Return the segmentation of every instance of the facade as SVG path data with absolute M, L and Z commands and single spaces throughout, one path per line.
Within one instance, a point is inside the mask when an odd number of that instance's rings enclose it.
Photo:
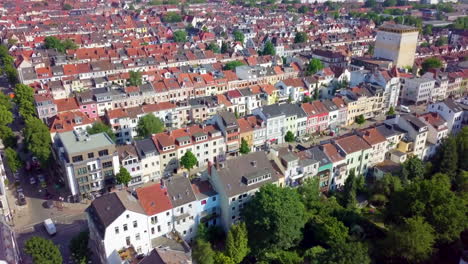
M 108 186 L 114 185 L 114 176 L 119 170 L 119 159 L 113 140 L 105 133 L 101 133 L 89 135 L 84 131 L 71 131 L 56 134 L 53 146 L 53 153 L 58 166 L 59 172 L 71 193 L 74 197 L 79 199 L 80 195 L 84 195 L 89 193 L 102 191 Z
M 279 179 L 278 175 L 272 166 L 265 152 L 253 152 L 239 157 L 214 164 L 210 169 L 209 180 L 219 195 L 221 211 L 221 219 L 222 225 L 226 231 L 231 225 L 236 223 L 241 220 L 240 212 L 243 207 L 259 189 L 262 186 L 269 183 L 277 184 Z
M 413 66 L 414 62 L 419 32 L 417 28 L 396 24 L 385 24 L 378 29 L 376 39 L 374 53 L 374 57 L 388 59 L 393 61 L 394 65 L 400 68 L 407 66 Z
M 401 94 L 401 99 L 415 104 L 426 103 L 432 100 L 435 88 L 436 81 L 432 79 L 422 77 L 418 78 L 415 77 L 411 78 L 404 78 Z
M 428 136 L 428 126 L 423 122 L 416 117 L 412 115 L 405 115 L 401 116 L 396 116 L 395 118 L 386 120 L 385 123 L 390 124 L 394 124 L 400 129 L 406 132 L 405 135 L 399 143 L 397 149 L 404 153 L 412 154 L 422 159 L 425 157 L 427 134 Z
M 372 153 L 373 155 L 372 147 L 365 140 L 360 137 L 356 135 L 350 135 L 348 136 L 344 136 L 340 138 L 332 140 L 333 145 L 334 144 L 345 154 L 347 167 L 347 175 L 349 175 L 350 171 L 354 170 L 356 175 L 365 175 L 369 169 Z
M 431 112 L 435 112 L 441 115 L 447 122 L 449 133 L 457 133 L 461 130 L 463 121 L 463 114 L 464 112 L 462 107 L 456 102 L 451 99 L 446 99 L 446 100 L 438 102 L 433 103 L 428 106 L 427 111 Z

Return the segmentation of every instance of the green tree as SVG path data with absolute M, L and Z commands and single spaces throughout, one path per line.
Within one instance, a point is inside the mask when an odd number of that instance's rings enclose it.
M 387 116 L 391 116 L 395 115 L 395 110 L 393 106 L 390 106 L 390 107 L 387 113 Z
M 392 7 L 397 5 L 397 1 L 395 0 L 385 0 L 383 4 L 384 7 Z
M 6 108 L 8 107 L 4 105 L 0 105 L 0 126 L 5 126 L 12 123 L 13 121 L 13 115 L 9 109 Z
M 94 122 L 92 126 L 87 128 L 87 133 L 93 135 L 91 134 L 106 133 L 115 143 L 116 138 L 115 134 L 112 131 L 111 127 L 102 122 Z
M 372 45 L 369 45 L 367 53 L 370 55 L 373 55 L 374 53 L 375 46 L 371 44 Z
M 34 117 L 30 117 L 26 119 L 25 126 L 23 134 L 27 149 L 35 156 L 41 161 L 41 165 L 45 166 L 48 162 L 51 154 L 51 150 L 50 146 L 51 142 L 51 138 L 49 130 L 47 126 L 40 120 Z
M 286 142 L 294 142 L 295 138 L 294 134 L 292 133 L 294 132 L 288 131 L 287 132 L 284 138 Z
M 362 114 L 360 115 L 355 118 L 355 122 L 359 125 L 360 125 L 364 124 L 366 120 L 364 116 Z
M 192 256 L 196 263 L 205 264 L 214 264 L 215 253 L 211 247 L 211 244 L 208 242 L 200 239 L 195 242 L 195 244 L 193 248 Z
M 295 246 L 302 237 L 301 229 L 305 226 L 305 209 L 300 196 L 295 190 L 288 188 L 283 188 L 269 184 L 262 187 L 245 207 L 243 213 L 249 236 L 249 243 L 254 255 L 258 255 L 267 248 L 268 251 L 285 250 Z
M 121 166 L 118 173 L 115 176 L 115 177 L 117 184 L 119 184 L 127 186 L 131 182 L 132 178 L 130 174 L 127 169 Z
M 182 17 L 179 13 L 175 12 L 167 12 L 163 17 L 163 21 L 167 23 L 173 23 L 180 22 L 182 21 Z
M 141 86 L 143 82 L 142 77 L 142 76 L 141 72 L 137 71 L 130 71 L 129 74 L 129 85 L 134 86 Z
M 214 264 L 235 264 L 237 263 L 233 261 L 233 259 L 227 256 L 221 252 L 216 252 L 214 256 Z
M 250 148 L 247 142 L 243 137 L 241 140 L 241 145 L 239 151 L 242 154 L 246 154 L 250 152 Z
M 301 197 L 302 202 L 308 210 L 310 210 L 315 207 L 318 202 L 319 202 L 321 194 L 319 186 L 319 178 L 317 177 L 314 177 L 306 179 L 304 183 L 297 188 L 298 192 Z
M 400 178 L 389 173 L 387 173 L 380 179 L 375 182 L 373 186 L 373 193 L 385 195 L 388 198 L 393 193 L 401 191 L 403 188 Z
M 294 41 L 296 43 L 302 43 L 307 42 L 308 38 L 308 34 L 305 32 L 297 32 L 295 36 Z
M 88 245 L 89 239 L 89 231 L 85 231 L 81 232 L 76 236 L 72 238 L 69 245 L 69 249 L 73 258 L 77 264 L 85 264 L 89 262 L 90 260 L 90 256 L 92 252 Z
M 153 134 L 159 133 L 164 131 L 164 124 L 162 120 L 152 114 L 148 114 L 140 118 L 137 125 L 137 133 L 139 137 L 147 138 L 151 136 Z
M 311 263 L 330 264 L 370 264 L 371 260 L 369 256 L 368 249 L 366 245 L 362 243 L 358 242 L 350 242 L 346 243 L 338 244 L 328 249 L 322 253 L 317 253 L 317 262 L 313 262 Z
M 63 5 L 63 10 L 71 10 L 73 8 L 70 4 L 66 3 Z
M 440 59 L 433 57 L 434 58 L 429 58 L 425 60 L 422 64 L 422 73 L 424 73 L 428 71 L 430 69 L 434 69 L 441 68 L 442 66 L 442 62 Z
M 308 6 L 304 5 L 303 4 L 300 8 L 299 6 L 298 13 L 304 14 L 308 12 L 309 12 L 309 10 Z
M 207 50 L 210 50 L 214 52 L 215 53 L 220 53 L 220 47 L 214 42 L 210 43 L 209 43 L 207 47 Z
M 440 37 L 435 43 L 436 46 L 439 47 L 447 44 L 448 42 L 448 38 L 446 37 Z
M 324 68 L 323 64 L 322 63 L 319 59 L 314 58 L 312 59 L 311 59 L 307 66 L 306 70 L 306 74 L 308 75 L 312 75 L 317 73 L 319 71 Z
M 264 46 L 262 53 L 262 55 L 269 55 L 273 56 L 277 53 L 276 52 L 275 48 L 271 42 L 272 41 L 267 41 Z
M 434 34 L 432 32 L 433 26 L 431 25 L 426 25 L 423 29 L 423 35 L 430 35 Z
M 351 169 L 347 178 L 346 178 L 344 186 L 341 197 L 341 205 L 348 208 L 354 208 L 356 205 L 357 201 L 356 197 L 357 189 L 357 182 L 356 178 L 355 171 L 354 169 Z
M 178 30 L 173 33 L 173 38 L 175 42 L 185 42 L 187 39 L 187 34 L 185 30 Z
M 386 248 L 385 255 L 397 260 L 395 263 L 402 262 L 403 261 L 397 261 L 402 258 L 410 263 L 418 263 L 427 259 L 431 255 L 435 241 L 434 228 L 426 222 L 423 217 L 418 216 L 405 219 L 403 224 L 398 226 L 392 226 L 387 237 L 384 242 L 385 248 Z
M 459 238 L 460 233 L 468 227 L 468 220 L 466 212 L 466 203 L 452 191 L 449 177 L 443 174 L 437 173 L 430 179 L 418 180 L 408 185 L 400 192 L 394 193 L 386 207 L 386 222 L 399 224 L 404 222 L 404 218 L 410 218 L 416 216 L 424 217 L 427 222 L 434 228 L 437 241 L 443 243 L 447 243 Z
M 460 169 L 468 171 L 468 162 L 466 162 L 468 159 L 468 126 L 464 126 L 460 132 L 457 135 L 458 156 L 459 162 L 458 162 Z
M 367 0 L 365 3 L 365 7 L 372 8 L 376 7 L 377 5 L 377 4 L 376 0 Z
M 17 84 L 15 87 L 15 95 L 14 100 L 15 102 L 18 106 L 20 115 L 24 118 L 30 117 L 35 115 L 34 98 L 34 92 L 33 88 L 27 85 L 21 84 Z
M 235 70 L 235 68 L 241 66 L 245 65 L 244 62 L 240 61 L 229 61 L 231 62 L 227 62 L 224 67 L 224 70 Z
M 0 126 L 0 138 L 5 146 L 7 147 L 16 148 L 17 142 L 17 137 L 14 133 L 10 127 L 4 126 Z
M 0 105 L 5 107 L 7 110 L 11 111 L 12 107 L 12 105 L 10 97 L 6 95 L 2 92 L 0 92 Z
M 425 169 L 422 161 L 416 156 L 411 156 L 407 158 L 407 159 L 402 165 L 401 178 L 403 182 L 405 184 L 412 180 L 425 178 L 424 177 Z
M 34 264 L 62 264 L 63 259 L 60 252 L 58 247 L 50 240 L 35 236 L 26 241 L 24 249 L 25 253 L 31 256 L 33 260 Z
M 304 263 L 304 259 L 295 251 L 290 250 L 288 251 L 283 250 L 280 250 L 272 252 L 267 252 L 265 255 L 265 259 L 268 263 L 277 264 L 300 264 Z
M 22 162 L 18 154 L 15 150 L 10 147 L 7 147 L 4 153 L 8 166 L 13 173 L 17 172 L 22 166 Z
M 47 49 L 54 49 L 58 51 L 59 52 L 64 53 L 69 49 L 77 49 L 77 46 L 72 40 L 68 39 L 64 41 L 62 41 L 56 37 L 52 36 L 49 36 L 44 39 L 44 44 Z
M 242 43 L 244 42 L 245 36 L 243 33 L 237 30 L 233 32 L 233 34 L 234 40 Z
M 180 164 L 185 168 L 190 171 L 192 168 L 198 164 L 198 161 L 196 157 L 191 151 L 187 151 L 181 158 L 180 160 Z
M 248 244 L 248 235 L 246 226 L 243 222 L 236 225 L 231 226 L 226 239 L 226 255 L 232 259 L 234 263 L 241 263 L 243 259 L 247 256 L 250 250 Z
M 438 166 L 438 170 L 442 173 L 449 175 L 452 179 L 456 175 L 458 168 L 458 162 L 457 141 L 454 136 L 448 136 L 442 140 L 440 146 L 437 151 Z
M 228 45 L 227 43 L 223 41 L 221 47 L 221 53 L 227 53 L 228 51 Z

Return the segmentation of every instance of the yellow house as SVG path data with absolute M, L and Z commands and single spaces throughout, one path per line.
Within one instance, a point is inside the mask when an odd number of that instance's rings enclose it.
M 240 133 L 241 143 L 243 139 L 245 141 L 246 141 L 250 149 L 252 150 L 253 142 L 253 133 L 254 129 L 249 123 L 247 119 L 248 118 L 241 118 L 237 120 L 240 128 Z

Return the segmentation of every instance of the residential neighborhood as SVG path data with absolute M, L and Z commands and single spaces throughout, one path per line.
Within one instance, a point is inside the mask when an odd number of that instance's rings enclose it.
M 0 263 L 11 264 L 127 264 L 352 263 L 468 263 L 468 184 L 468 3 L 461 1 L 367 1 L 129 0 L 20 0 L 0 2 Z

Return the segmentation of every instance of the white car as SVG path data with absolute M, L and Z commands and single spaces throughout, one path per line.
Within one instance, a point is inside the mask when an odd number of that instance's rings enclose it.
M 55 235 L 57 232 L 56 227 L 52 220 L 52 219 L 49 218 L 44 221 L 44 226 L 48 234 L 51 236 Z
M 36 184 L 36 179 L 33 177 L 31 177 L 30 180 L 30 184 L 32 185 Z

